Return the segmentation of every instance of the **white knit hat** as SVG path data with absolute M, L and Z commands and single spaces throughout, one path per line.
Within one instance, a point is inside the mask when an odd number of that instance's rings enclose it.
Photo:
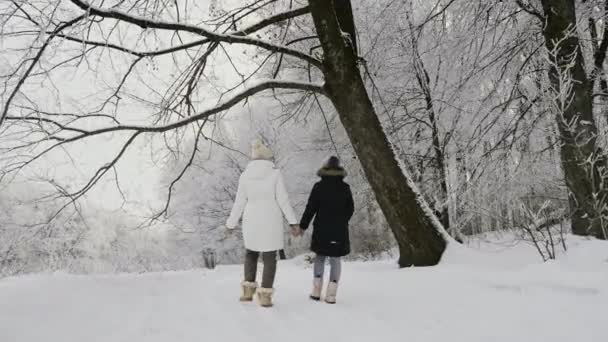
M 255 160 L 271 160 L 273 157 L 273 152 L 259 140 L 255 139 L 252 143 L 251 158 Z

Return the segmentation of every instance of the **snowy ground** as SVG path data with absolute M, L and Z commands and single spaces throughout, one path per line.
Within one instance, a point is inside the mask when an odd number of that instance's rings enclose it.
M 25 276 L 0 280 L 0 342 L 163 341 L 262 341 L 266 342 L 361 341 L 535 341 L 608 341 L 608 243 L 571 238 L 569 253 L 556 262 L 541 264 L 531 247 L 518 245 L 480 243 L 479 250 L 452 249 L 447 253 L 445 262 L 440 267 L 397 270 L 393 262 L 347 263 L 345 268 L 337 306 L 308 301 L 310 270 L 300 260 L 280 263 L 274 309 L 264 309 L 253 303 L 238 303 L 240 267 L 221 267 L 213 271 L 203 270 L 132 275 L 79 276 L 63 274 Z

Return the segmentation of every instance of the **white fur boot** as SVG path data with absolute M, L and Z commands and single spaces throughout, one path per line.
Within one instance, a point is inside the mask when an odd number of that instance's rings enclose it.
M 336 282 L 331 281 L 328 285 L 325 299 L 326 303 L 333 304 L 337 303 L 336 302 L 336 298 L 338 287 L 338 283 Z
M 313 288 L 310 297 L 310 299 L 317 301 L 321 300 L 321 295 L 323 283 L 323 278 L 318 277 L 320 278 L 315 277 L 313 281 Z
M 273 306 L 272 299 L 272 295 L 274 291 L 272 288 L 259 288 L 258 292 L 257 290 L 258 299 L 260 306 L 265 307 L 271 307 Z
M 251 282 L 243 281 L 241 284 L 242 290 L 242 294 L 240 298 L 240 302 L 245 302 L 252 301 L 258 285 L 257 284 L 256 282 Z

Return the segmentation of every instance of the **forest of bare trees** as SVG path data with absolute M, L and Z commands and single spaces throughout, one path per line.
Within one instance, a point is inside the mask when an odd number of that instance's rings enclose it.
M 302 208 L 316 169 L 329 154 L 339 155 L 348 169 L 357 209 L 352 225 L 355 251 L 364 254 L 397 249 L 400 267 L 437 265 L 449 243 L 466 243 L 470 236 L 486 232 L 513 231 L 535 241 L 545 228 L 564 227 L 578 235 L 608 239 L 606 147 L 608 82 L 605 68 L 608 45 L 608 2 L 595 0 L 251 0 L 244 1 L 116 0 L 11 0 L 0 3 L 0 77 L 2 85 L 0 117 L 0 267 L 14 273 L 42 266 L 28 265 L 30 258 L 64 259 L 111 258 L 107 255 L 133 253 L 144 235 L 154 248 L 141 247 L 142 267 L 162 268 L 163 263 L 190 265 L 204 247 L 223 252 L 226 260 L 234 261 L 238 241 L 226 241 L 216 229 L 228 215 L 239 173 L 246 163 L 249 140 L 261 137 L 276 153 L 277 164 L 284 170 L 296 209 Z M 293 240 L 293 251 L 304 251 L 305 242 Z M 156 256 L 153 249 L 167 251 Z

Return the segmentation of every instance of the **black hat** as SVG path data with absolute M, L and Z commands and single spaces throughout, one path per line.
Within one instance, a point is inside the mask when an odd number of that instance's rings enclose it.
M 335 169 L 341 168 L 340 161 L 336 156 L 331 156 L 327 161 L 325 165 L 326 168 Z

